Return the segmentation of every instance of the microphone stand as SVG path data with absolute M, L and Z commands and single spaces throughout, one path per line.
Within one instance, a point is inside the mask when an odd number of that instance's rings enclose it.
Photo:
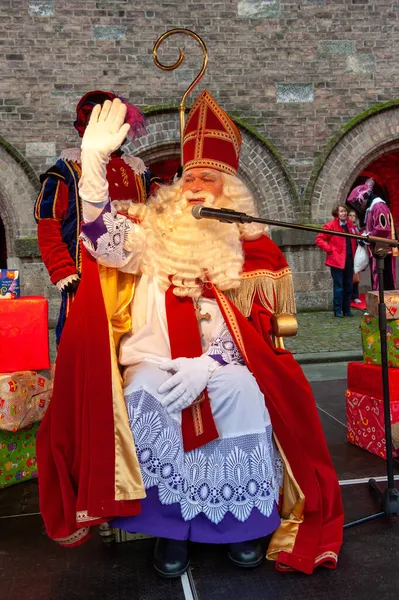
M 384 296 L 384 260 L 390 248 L 399 247 L 399 241 L 368 235 L 352 234 L 344 232 L 336 232 L 306 225 L 294 224 L 256 217 L 225 209 L 218 210 L 214 209 L 213 214 L 220 213 L 220 217 L 212 216 L 203 218 L 216 218 L 221 221 L 230 223 L 235 222 L 248 223 L 255 222 L 279 227 L 310 231 L 316 233 L 326 233 L 347 238 L 351 238 L 364 241 L 372 245 L 373 249 L 373 255 L 377 261 L 377 268 L 379 287 L 378 317 L 380 336 L 384 419 L 386 447 L 387 487 L 381 489 L 375 479 L 369 479 L 369 486 L 377 495 L 380 501 L 380 511 L 375 513 L 345 524 L 344 529 L 385 516 L 396 516 L 399 512 L 399 490 L 395 487 L 392 442 L 389 383 L 387 340 L 386 333 L 387 329 L 386 308 Z

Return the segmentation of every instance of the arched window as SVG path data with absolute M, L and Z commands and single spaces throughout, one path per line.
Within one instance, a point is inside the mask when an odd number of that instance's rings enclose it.
M 362 183 L 369 178 L 373 178 L 375 182 L 374 193 L 378 196 L 382 197 L 390 207 L 396 227 L 399 225 L 399 151 L 388 152 L 372 162 L 360 173 L 352 187 Z

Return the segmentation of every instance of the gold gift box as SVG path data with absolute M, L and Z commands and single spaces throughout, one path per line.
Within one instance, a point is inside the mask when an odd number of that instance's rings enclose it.
M 49 404 L 52 392 L 52 379 L 50 369 L 38 372 L 32 371 L 21 371 L 12 373 L 0 374 L 0 430 L 17 431 L 41 420 L 42 419 Z

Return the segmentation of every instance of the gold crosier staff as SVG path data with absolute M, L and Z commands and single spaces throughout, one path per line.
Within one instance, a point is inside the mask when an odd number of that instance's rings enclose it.
M 154 46 L 153 51 L 153 58 L 156 66 L 163 70 L 168 71 L 174 70 L 180 66 L 184 59 L 184 48 L 183 50 L 179 48 L 179 58 L 173 65 L 165 65 L 160 62 L 158 58 L 157 53 L 159 47 L 165 39 L 174 34 L 184 34 L 192 37 L 197 40 L 201 47 L 203 52 L 203 63 L 201 69 L 196 77 L 186 90 L 181 100 L 179 108 L 180 124 L 180 146 L 181 166 L 183 163 L 183 138 L 185 122 L 185 102 L 188 96 L 199 82 L 205 73 L 208 61 L 208 55 L 206 46 L 202 39 L 195 33 L 189 29 L 181 28 L 177 28 L 169 30 L 159 37 Z
M 154 45 L 153 52 L 153 58 L 156 66 L 163 70 L 170 71 L 174 70 L 180 66 L 184 59 L 184 50 L 179 49 L 179 58 L 173 65 L 164 65 L 158 60 L 157 53 L 159 47 L 164 40 L 168 37 L 175 34 L 185 34 L 190 36 L 197 40 L 203 51 L 204 58 L 202 68 L 196 77 L 186 90 L 181 100 L 179 108 L 180 122 L 180 143 L 181 165 L 183 165 L 183 138 L 185 122 L 185 102 L 187 97 L 199 82 L 205 73 L 208 61 L 208 55 L 205 43 L 198 35 L 189 29 L 179 28 L 169 30 L 161 35 Z M 285 315 L 274 315 L 272 321 L 274 340 L 276 347 L 285 348 L 281 336 L 292 336 L 296 334 L 298 328 L 296 318 L 292 315 Z M 178 175 L 182 174 L 179 171 Z

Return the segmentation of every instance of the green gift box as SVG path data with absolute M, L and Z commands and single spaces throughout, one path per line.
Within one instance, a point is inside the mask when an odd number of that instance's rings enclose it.
M 31 427 L 14 432 L 4 431 L 0 430 L 0 488 L 4 488 L 20 482 L 29 480 L 37 477 L 36 454 L 36 437 L 40 424 L 36 423 Z
M 361 331 L 363 351 L 363 360 L 365 364 L 381 365 L 380 332 L 378 326 L 378 319 L 370 315 L 365 315 L 362 320 L 360 325 Z M 387 321 L 387 335 L 388 357 L 388 366 L 399 368 L 399 319 Z

